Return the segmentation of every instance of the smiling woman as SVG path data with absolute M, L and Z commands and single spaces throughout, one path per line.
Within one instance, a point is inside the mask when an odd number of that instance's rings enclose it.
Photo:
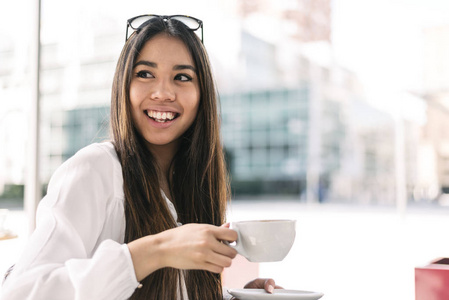
M 131 18 L 127 25 L 135 30 L 126 41 L 116 68 L 112 90 L 111 109 L 112 141 L 87 146 L 63 164 L 54 174 L 49 184 L 47 195 L 39 204 L 37 225 L 29 244 L 7 279 L 2 290 L 2 299 L 14 300 L 91 299 L 221 299 L 225 296 L 222 290 L 220 273 L 231 264 L 237 252 L 221 241 L 234 242 L 238 235 L 225 224 L 225 210 L 229 192 L 219 128 L 218 101 L 207 53 L 194 28 L 185 25 L 182 20 L 191 19 L 202 25 L 199 19 L 152 15 L 136 28 Z M 262 288 L 271 293 L 276 285 L 272 279 L 257 279 L 246 284 L 247 288 Z

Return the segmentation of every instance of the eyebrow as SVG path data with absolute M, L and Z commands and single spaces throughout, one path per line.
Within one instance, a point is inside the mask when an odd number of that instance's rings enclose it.
M 157 68 L 157 64 L 153 62 L 144 60 L 141 60 L 134 64 L 133 68 L 134 68 L 140 65 L 143 65 L 154 68 Z M 187 69 L 191 70 L 196 73 L 196 68 L 191 65 L 186 64 L 182 64 L 180 65 L 175 65 L 173 68 L 173 70 L 183 70 Z
M 143 61 L 138 61 L 138 62 L 134 64 L 133 68 L 134 68 L 140 65 L 145 65 L 153 68 L 157 68 L 157 64 L 153 62 L 142 60 Z
M 173 70 L 180 70 L 189 69 L 196 73 L 196 69 L 191 65 L 178 65 L 174 66 Z

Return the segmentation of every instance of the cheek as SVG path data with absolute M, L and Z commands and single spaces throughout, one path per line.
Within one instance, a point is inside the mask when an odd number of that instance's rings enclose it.
M 192 111 L 194 116 L 194 119 L 196 119 L 196 115 L 197 116 L 200 104 L 200 93 L 198 85 L 195 85 L 195 89 L 194 96 L 191 103 L 192 107 Z
M 195 118 L 194 116 L 195 120 L 198 114 L 199 108 L 199 101 L 198 101 L 194 109 L 194 114 Z
M 137 90 L 136 86 L 132 83 L 131 82 L 129 95 L 131 104 L 133 109 L 138 102 L 139 96 L 138 88 Z
M 193 99 L 190 106 L 191 116 L 192 120 L 195 120 L 198 114 L 199 109 L 200 101 L 199 99 Z
M 143 101 L 145 98 L 145 94 L 146 92 L 142 85 L 137 84 L 135 83 L 131 83 L 130 87 L 129 96 L 131 106 L 133 113 L 136 113 L 141 110 L 141 105 Z
M 140 96 L 138 91 L 131 83 L 129 94 L 129 99 L 131 112 L 131 116 L 134 123 L 135 125 L 138 120 L 138 113 L 140 110 L 140 100 L 139 102 Z

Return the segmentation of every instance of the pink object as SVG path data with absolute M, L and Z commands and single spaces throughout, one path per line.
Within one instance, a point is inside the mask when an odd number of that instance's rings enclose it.
M 439 258 L 428 265 L 423 267 L 415 267 L 415 300 L 449 300 L 449 258 Z
M 222 274 L 222 283 L 224 287 L 229 288 L 243 288 L 244 285 L 250 281 L 259 277 L 259 263 L 250 262 L 242 256 L 238 254 L 234 259 L 232 263 L 231 267 L 225 269 Z

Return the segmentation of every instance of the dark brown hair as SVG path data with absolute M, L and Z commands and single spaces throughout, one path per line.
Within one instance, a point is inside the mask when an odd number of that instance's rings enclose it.
M 226 205 L 229 195 L 229 190 L 220 135 L 219 108 L 218 99 L 207 53 L 198 37 L 179 21 L 156 18 L 129 38 L 122 51 L 117 66 L 113 83 L 111 107 L 111 122 L 114 144 L 122 166 L 124 182 L 126 228 L 125 235 L 125 242 L 129 242 L 144 236 L 158 233 L 177 226 L 161 193 L 156 162 L 150 151 L 146 148 L 144 140 L 134 126 L 130 107 L 129 90 L 133 67 L 139 52 L 148 40 L 160 33 L 180 39 L 188 48 L 197 69 L 200 91 L 200 102 L 197 116 L 194 122 L 181 138 L 180 146 L 171 164 L 169 180 L 170 193 L 178 214 L 178 221 L 182 223 L 205 223 L 219 226 L 224 222 Z M 152 273 L 142 281 L 143 287 L 137 290 L 130 299 L 176 299 L 177 292 L 180 287 L 183 271 L 171 268 L 165 268 Z M 184 274 L 189 299 L 222 299 L 221 275 L 201 270 L 186 270 Z

